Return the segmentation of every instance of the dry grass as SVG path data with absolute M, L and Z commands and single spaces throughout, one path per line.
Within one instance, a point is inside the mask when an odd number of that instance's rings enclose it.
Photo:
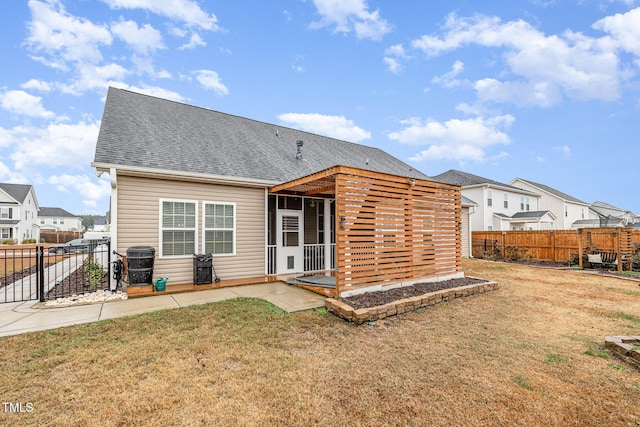
M 260 300 L 237 300 L 1 339 L 0 392 L 3 402 L 32 402 L 34 412 L 18 414 L 0 413 L 0 425 L 345 425 L 527 425 L 640 426 L 640 373 L 608 355 L 602 344 L 606 335 L 640 335 L 640 298 L 637 283 L 595 276 L 478 261 L 464 261 L 466 274 L 498 281 L 502 288 L 480 296 L 457 300 L 358 328 L 320 310 L 288 315 Z

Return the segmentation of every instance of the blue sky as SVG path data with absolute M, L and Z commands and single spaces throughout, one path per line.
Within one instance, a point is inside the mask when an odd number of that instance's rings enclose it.
M 546 184 L 586 202 L 602 201 L 640 213 L 640 198 L 637 190 L 640 179 L 640 0 L 535 0 L 482 2 L 458 0 L 444 2 L 351 0 L 209 1 L 179 0 L 35 0 L 3 2 L 0 22 L 2 35 L 0 81 L 0 182 L 33 183 L 41 206 L 60 207 L 76 214 L 104 214 L 108 208 L 109 178 L 105 173 L 99 180 L 91 166 L 107 88 L 114 86 L 276 124 L 379 147 L 432 176 L 453 168 L 507 183 L 518 177 Z

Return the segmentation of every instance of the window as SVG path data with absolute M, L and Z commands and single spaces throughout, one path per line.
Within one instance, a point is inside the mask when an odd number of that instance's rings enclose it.
M 487 206 L 491 207 L 492 205 L 492 190 L 487 190 Z
M 493 229 L 493 228 L 491 225 L 487 227 L 487 231 L 492 231 Z
M 507 209 L 508 209 L 508 193 L 504 193 L 504 208 Z
M 40 224 L 45 224 L 45 221 L 42 217 L 40 220 Z
M 60 220 L 60 224 L 64 224 L 64 218 L 61 218 Z
M 204 252 L 216 255 L 235 255 L 235 226 L 236 222 L 235 215 L 235 204 L 231 203 L 214 203 L 204 202 Z
M 568 207 L 566 204 L 564 207 L 565 217 L 568 217 Z
M 584 208 L 581 208 L 581 218 L 584 219 L 585 217 L 585 213 Z
M 529 197 L 526 197 L 525 200 L 525 209 L 526 211 L 530 211 L 530 201 Z
M 3 207 L 1 208 L 0 209 L 0 219 L 12 219 L 13 215 L 12 216 L 13 210 L 13 209 L 9 207 Z
M 1 228 L 0 231 L 0 238 L 3 239 L 10 239 L 12 236 L 12 232 L 11 234 L 12 229 L 8 228 Z
M 194 254 L 196 246 L 196 202 L 190 201 L 185 201 L 161 200 L 161 256 L 185 256 Z
M 57 218 L 54 218 L 53 220 L 53 224 L 57 224 Z
M 524 196 L 521 196 L 520 199 L 520 210 L 523 211 L 525 210 L 525 207 Z

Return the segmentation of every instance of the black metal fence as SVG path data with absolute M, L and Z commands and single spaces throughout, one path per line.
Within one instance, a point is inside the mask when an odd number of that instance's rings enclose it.
M 110 285 L 111 265 L 110 240 L 84 240 L 76 245 L 56 245 L 49 247 L 39 245 L 29 248 L 0 248 L 0 303 L 18 302 L 32 300 L 44 301 L 58 298 L 84 294 L 101 290 L 113 290 Z

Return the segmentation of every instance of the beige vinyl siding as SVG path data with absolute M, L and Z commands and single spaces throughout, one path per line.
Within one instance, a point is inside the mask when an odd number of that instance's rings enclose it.
M 118 248 L 118 252 L 125 255 L 128 248 L 134 246 L 153 246 L 156 251 L 154 270 L 154 277 L 169 277 L 169 283 L 191 283 L 193 279 L 193 260 L 192 256 L 177 258 L 160 258 L 160 199 L 197 201 L 197 212 L 196 249 L 197 253 L 203 253 L 203 202 L 234 202 L 236 207 L 236 254 L 232 256 L 227 255 L 215 256 L 213 261 L 216 272 L 222 280 L 226 279 L 260 276 L 265 274 L 265 189 L 148 178 L 118 175 Z

